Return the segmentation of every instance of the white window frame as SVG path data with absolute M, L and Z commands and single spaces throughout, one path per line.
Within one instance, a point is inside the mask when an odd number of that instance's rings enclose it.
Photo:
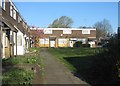
M 13 17 L 16 21 L 16 10 L 14 8 L 13 13 Z
M 25 29 L 25 22 L 23 20 L 23 26 Z
M 11 4 L 10 6 L 10 15 L 12 18 L 13 14 L 13 8 Z
M 2 0 L 0 0 L 0 5 L 2 8 Z
M 72 32 L 72 31 L 68 29 L 64 29 L 63 32 L 63 34 L 71 34 Z
M 5 32 L 4 39 L 4 44 L 6 48 L 7 46 L 7 36 Z
M 18 16 L 18 23 L 20 23 L 20 16 Z
M 17 46 L 22 46 L 22 41 L 23 43 L 22 36 L 22 35 L 17 35 Z
M 22 22 L 22 20 L 21 16 L 17 17 L 19 18 L 20 22 Z
M 90 30 L 86 29 L 84 29 L 83 31 L 82 29 L 82 34 L 90 34 Z
M 45 42 L 44 38 L 40 38 L 39 41 L 40 44 L 45 44 Z
M 12 44 L 13 40 L 13 35 L 11 30 L 10 32 L 10 44 Z
M 5 0 L 2 0 L 2 7 L 5 11 Z
M 52 29 L 45 29 L 43 30 L 44 34 L 52 34 Z

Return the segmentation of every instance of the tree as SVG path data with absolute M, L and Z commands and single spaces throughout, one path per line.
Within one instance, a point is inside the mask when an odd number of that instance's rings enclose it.
M 96 28 L 96 36 L 98 40 L 100 37 L 104 38 L 110 33 L 111 33 L 112 28 L 111 25 L 107 19 L 105 19 L 101 21 L 96 23 L 95 23 L 94 27 Z
M 63 16 L 59 18 L 54 20 L 52 24 L 49 25 L 50 28 L 70 28 L 73 23 L 73 21 L 70 17 L 64 16 Z

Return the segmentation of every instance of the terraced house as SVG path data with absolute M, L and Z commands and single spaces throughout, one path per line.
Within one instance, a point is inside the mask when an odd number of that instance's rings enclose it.
M 20 55 L 24 55 L 27 48 L 28 48 L 29 44 L 29 31 L 30 31 L 29 27 L 25 21 L 22 17 L 20 13 L 12 1 L 13 0 L 0 0 L 0 54 L 2 58 L 12 57 L 15 56 Z
M 31 34 L 32 32 L 36 33 L 34 32 L 38 33 L 36 34 L 39 38 L 39 43 L 37 44 L 41 47 L 74 47 L 75 43 L 79 41 L 81 41 L 83 45 L 84 44 L 90 44 L 90 47 L 95 47 L 96 45 L 96 29 L 94 28 L 89 27 L 91 28 L 31 28 Z

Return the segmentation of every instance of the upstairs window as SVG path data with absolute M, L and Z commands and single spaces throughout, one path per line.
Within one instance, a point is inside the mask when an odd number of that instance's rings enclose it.
M 2 7 L 2 0 L 0 0 L 0 7 Z
M 25 29 L 25 22 L 23 22 L 23 26 Z
M 5 0 L 2 0 L 2 7 L 5 11 Z
M 20 20 L 21 22 L 20 16 L 18 16 L 18 23 L 20 23 Z
M 10 9 L 10 15 L 12 18 L 13 14 L 13 8 L 11 4 Z
M 84 29 L 83 31 L 82 29 L 82 34 L 90 34 L 90 30 Z
M 13 10 L 13 17 L 16 21 L 16 12 L 17 11 Z
M 26 30 L 28 30 L 28 27 L 26 23 Z

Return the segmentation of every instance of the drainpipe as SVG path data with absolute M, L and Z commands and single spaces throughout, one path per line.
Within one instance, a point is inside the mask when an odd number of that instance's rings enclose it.
M 16 41 L 15 39 L 16 43 L 16 57 L 17 55 L 17 32 L 15 33 L 16 37 L 15 35 L 16 39 Z
M 2 26 L 0 24 L 0 76 L 2 76 Z M 2 81 L 0 78 L 0 86 L 2 82 Z
M 14 57 L 14 32 L 12 30 L 12 54 Z
M 0 58 L 2 58 L 2 26 L 0 24 Z

